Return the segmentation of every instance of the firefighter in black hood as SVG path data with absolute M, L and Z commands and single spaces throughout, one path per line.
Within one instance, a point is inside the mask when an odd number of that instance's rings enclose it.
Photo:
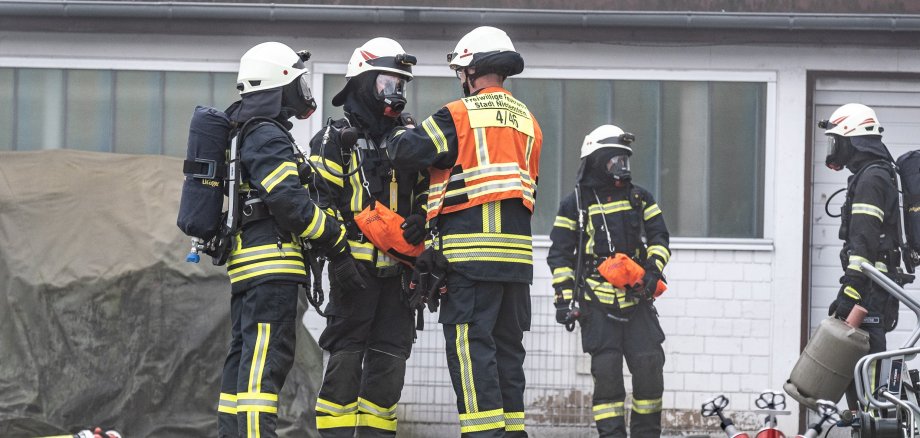
M 293 362 L 296 317 L 299 285 L 309 285 L 300 240 L 307 239 L 324 247 L 335 271 L 345 279 L 352 279 L 358 272 L 346 242 L 344 226 L 314 205 L 298 173 L 299 153 L 288 131 L 292 126 L 289 117 L 308 118 L 316 106 L 308 85 L 308 72 L 303 62 L 309 55 L 305 52 L 298 54 L 284 44 L 269 42 L 254 46 L 241 57 L 238 83 L 241 99 L 226 110 L 231 119 L 244 129 L 240 134 L 241 194 L 242 215 L 240 229 L 232 244 L 233 248 L 227 265 L 232 289 L 231 307 L 232 337 L 230 349 L 224 366 L 218 410 L 219 437 L 259 436 L 275 437 L 279 393 Z
M 418 172 L 398 171 L 389 163 L 385 134 L 411 117 L 402 113 L 406 104 L 405 92 L 416 59 L 405 52 L 398 42 L 388 38 L 374 38 L 355 50 L 347 68 L 345 87 L 331 100 L 334 106 L 344 106 L 345 118 L 330 121 L 311 141 L 311 158 L 323 179 L 317 186 L 322 204 L 328 204 L 345 222 L 352 254 L 360 263 L 360 280 L 366 287 L 356 288 L 332 278 L 330 303 L 326 310 L 328 322 L 318 344 L 331 354 L 315 407 L 318 431 L 322 437 L 362 437 L 395 436 L 397 428 L 396 410 L 403 386 L 406 364 L 414 337 L 414 317 L 403 289 L 403 266 L 382 242 L 368 240 L 377 236 L 363 232 L 355 216 L 380 204 L 404 218 L 402 228 L 387 236 L 416 246 L 423 241 L 428 180 Z
M 647 190 L 631 183 L 630 162 L 632 135 L 613 125 L 602 125 L 586 136 L 581 151 L 582 163 L 575 191 L 562 200 L 550 235 L 552 242 L 547 261 L 552 271 L 555 292 L 556 320 L 561 324 L 573 324 L 576 317 L 581 326 L 583 350 L 591 355 L 591 369 L 595 384 L 592 411 L 600 437 L 626 438 L 626 411 L 622 364 L 624 357 L 632 374 L 633 392 L 630 434 L 633 438 L 659 437 L 662 405 L 664 353 L 661 344 L 664 338 L 653 303 L 662 272 L 670 257 L 668 232 L 660 208 Z M 616 253 L 623 253 L 645 269 L 641 281 L 623 288 L 617 288 L 600 275 L 597 265 Z M 580 304 L 580 309 L 571 305 L 573 300 Z
M 866 105 L 851 103 L 837 108 L 828 120 L 820 121 L 818 126 L 826 131 L 827 142 L 826 167 L 836 171 L 846 168 L 853 174 L 848 178 L 845 202 L 841 209 L 841 224 L 838 236 L 844 242 L 840 257 L 844 274 L 840 279 L 840 289 L 828 312 L 829 316 L 845 319 L 857 303 L 869 311 L 860 327 L 870 334 L 870 354 L 886 350 L 885 332 L 893 330 L 897 322 L 898 301 L 863 273 L 861 263 L 866 262 L 899 281 L 900 254 L 899 247 L 900 236 L 897 180 L 891 155 L 881 139 L 883 129 L 874 111 Z M 851 384 L 846 393 L 849 408 L 856 409 L 855 387 Z

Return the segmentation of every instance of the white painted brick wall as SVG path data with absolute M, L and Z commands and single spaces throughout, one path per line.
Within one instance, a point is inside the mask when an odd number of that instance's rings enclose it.
M 666 353 L 664 409 L 697 412 L 704 400 L 723 393 L 731 399 L 730 409 L 735 412 L 754 410 L 753 399 L 764 389 L 780 390 L 781 382 L 771 382 L 771 337 L 773 258 L 770 251 L 705 250 L 679 249 L 673 251 L 672 259 L 665 272 L 669 282 L 669 291 L 656 304 L 667 339 L 663 345 Z M 555 323 L 550 274 L 545 262 L 546 247 L 535 251 L 535 277 L 532 289 L 532 331 L 524 335 L 528 354 L 525 366 L 527 377 L 528 428 L 543 425 L 584 425 L 591 428 L 590 397 L 593 390 L 588 356 L 581 351 L 579 330 L 569 333 Z M 446 367 L 443 336 L 435 314 L 426 314 L 426 331 L 420 332 L 408 365 L 406 383 L 400 404 L 400 423 L 457 424 L 455 401 Z M 308 318 L 311 333 L 318 338 L 323 322 L 312 313 Z M 627 389 L 631 388 L 630 375 L 623 364 Z

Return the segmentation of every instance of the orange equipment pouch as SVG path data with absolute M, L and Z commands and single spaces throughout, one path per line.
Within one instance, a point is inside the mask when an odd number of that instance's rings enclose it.
M 631 287 L 637 284 L 641 284 L 642 279 L 645 274 L 645 269 L 625 254 L 621 253 L 617 253 L 613 256 L 609 257 L 598 266 L 598 270 L 602 277 L 615 287 L 622 289 L 627 287 Z M 654 297 L 657 298 L 667 290 L 666 284 L 659 278 Z
M 415 258 L 423 252 L 424 244 L 410 245 L 403 237 L 403 232 L 401 228 L 404 218 L 386 207 L 383 203 L 373 200 L 369 206 L 353 217 L 354 221 L 367 239 L 378 249 L 385 252 L 395 259 L 411 267 L 415 263 Z

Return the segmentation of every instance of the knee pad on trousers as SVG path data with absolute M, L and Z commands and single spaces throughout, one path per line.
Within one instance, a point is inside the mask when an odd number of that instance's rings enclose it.
M 592 356 L 591 368 L 591 372 L 594 379 L 594 401 L 622 401 L 625 397 L 625 389 L 623 381 L 622 366 L 622 358 L 616 354 L 611 353 L 599 353 Z
M 630 361 L 632 373 L 633 391 L 634 398 L 645 399 L 660 398 L 663 392 L 663 371 L 664 357 L 662 353 L 658 352 L 650 352 L 637 355 Z

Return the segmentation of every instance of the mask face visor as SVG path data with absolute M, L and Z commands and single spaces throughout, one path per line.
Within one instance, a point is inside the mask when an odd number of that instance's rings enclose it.
M 845 163 L 841 163 L 842 159 L 842 146 L 841 141 L 836 135 L 828 135 L 827 137 L 825 165 L 832 170 L 838 171 L 842 169 Z
M 617 155 L 613 157 L 607 162 L 606 166 L 608 174 L 616 180 L 627 180 L 631 178 L 629 156 L 625 154 Z
M 386 74 L 379 74 L 376 79 L 376 88 L 378 96 L 382 98 L 388 96 L 398 95 L 403 97 L 406 83 L 406 80 L 402 78 Z
M 308 119 L 313 113 L 317 106 L 312 94 L 309 84 L 309 80 L 306 74 L 302 74 L 297 80 L 298 88 L 298 93 L 301 99 L 303 99 L 305 105 L 304 110 L 299 114 L 295 116 L 299 119 Z

